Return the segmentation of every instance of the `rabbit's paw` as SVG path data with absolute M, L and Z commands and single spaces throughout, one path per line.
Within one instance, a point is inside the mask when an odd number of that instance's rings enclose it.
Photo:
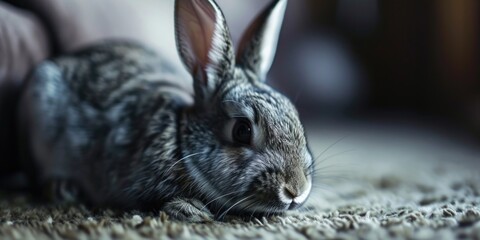
M 177 220 L 183 221 L 194 222 L 209 222 L 213 221 L 213 216 L 211 212 L 206 208 L 202 202 L 196 199 L 189 199 L 177 198 L 167 203 L 163 209 L 168 215 Z

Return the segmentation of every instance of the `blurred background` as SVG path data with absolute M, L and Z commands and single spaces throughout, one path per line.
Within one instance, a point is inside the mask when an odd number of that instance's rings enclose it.
M 304 0 L 302 1 L 290 1 L 284 29 L 272 75 L 280 89 L 295 99 L 301 111 L 306 118 L 335 119 L 389 119 L 394 121 L 413 120 L 426 125 L 433 125 L 480 136 L 480 2 L 475 0 L 404 1 L 354 0 Z
M 288 5 L 275 61 L 269 76 L 269 83 L 292 99 L 309 129 L 346 128 L 360 124 L 365 132 L 383 125 L 385 131 L 395 135 L 403 130 L 389 131 L 393 129 L 424 129 L 447 138 L 459 138 L 477 149 L 480 143 L 480 2 L 475 0 L 399 1 L 361 0 L 290 0 Z M 11 0 L 0 2 L 0 7 L 14 8 L 21 16 L 40 23 L 45 35 L 30 37 L 41 42 L 46 42 L 44 58 L 76 50 L 103 39 L 124 38 L 141 41 L 178 62 L 173 35 L 173 0 L 105 0 L 101 1 L 89 0 Z M 235 44 L 250 21 L 270 1 L 248 0 L 240 1 L 217 0 L 226 16 Z M 7 123 L 15 101 L 15 94 L 6 94 L 4 86 L 0 98 L 0 118 Z M 10 144 L 13 135 L 7 134 L 15 120 L 11 119 L 10 124 L 3 124 L 2 135 L 4 148 Z M 22 82 L 26 75 L 7 75 L 0 79 L 0 88 L 10 82 Z M 14 83 L 11 92 L 15 92 L 19 85 Z M 0 32 L 0 40 L 9 34 Z M 12 59 L 19 55 L 12 54 Z

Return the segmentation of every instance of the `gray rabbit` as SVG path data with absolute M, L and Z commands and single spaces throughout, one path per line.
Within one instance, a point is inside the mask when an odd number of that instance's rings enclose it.
M 105 42 L 76 53 L 44 62 L 33 73 L 23 92 L 19 112 L 23 158 L 34 184 L 54 198 L 62 200 L 82 200 L 94 206 L 117 207 L 123 209 L 161 209 L 176 219 L 188 221 L 204 221 L 221 218 L 228 214 L 274 214 L 297 208 L 304 203 L 311 191 L 314 164 L 297 111 L 289 100 L 265 84 L 266 75 L 272 63 L 287 0 L 275 0 L 256 18 L 246 31 L 235 56 L 229 32 L 222 12 L 213 0 L 175 0 L 175 22 L 177 49 L 184 64 L 191 75 L 191 79 L 179 78 L 169 62 L 141 45 L 124 42 Z

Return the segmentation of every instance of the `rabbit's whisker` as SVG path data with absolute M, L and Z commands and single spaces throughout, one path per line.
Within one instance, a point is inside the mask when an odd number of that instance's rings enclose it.
M 210 204 L 219 199 L 223 198 L 227 196 L 241 192 L 243 191 L 234 191 L 226 194 L 220 195 L 222 196 L 217 197 L 212 200 L 208 202 L 203 206 L 201 210 L 203 210 Z
M 170 171 L 175 165 L 184 160 L 193 156 L 198 155 L 203 153 L 204 152 L 200 152 L 196 153 L 190 154 L 178 160 L 173 164 L 171 165 L 169 169 L 167 169 L 167 172 L 171 172 Z
M 250 195 L 238 201 L 229 208 L 223 213 L 221 214 L 219 218 L 223 218 L 229 211 L 237 205 L 250 198 L 254 196 L 253 194 L 251 195 Z
M 348 135 L 346 135 L 342 137 L 337 140 L 331 144 L 326 148 L 316 157 L 315 158 L 313 162 L 311 163 L 313 164 L 324 154 L 329 150 L 334 147 L 334 146 L 348 137 Z M 319 162 L 319 163 L 323 163 L 321 162 L 323 161 Z

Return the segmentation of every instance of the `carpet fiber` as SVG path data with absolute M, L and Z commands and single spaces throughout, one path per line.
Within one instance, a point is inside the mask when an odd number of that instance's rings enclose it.
M 341 138 L 345 131 L 312 129 L 310 139 L 313 151 L 319 155 L 319 167 L 313 193 L 304 209 L 281 216 L 276 216 L 246 221 L 231 217 L 228 221 L 198 224 L 193 224 L 171 221 L 163 212 L 120 212 L 108 210 L 90 210 L 80 206 L 50 206 L 33 204 L 26 196 L 14 196 L 0 195 L 0 239 L 40 239 L 63 238 L 83 239 L 87 238 L 120 239 L 170 238 L 181 239 L 232 239 L 236 238 L 253 239 L 322 239 L 326 238 L 349 239 L 363 238 L 368 239 L 403 238 L 428 239 L 454 239 L 459 238 L 480 239 L 480 154 L 473 148 L 443 140 L 436 136 L 401 130 L 392 134 L 373 133 L 370 129 L 360 131 L 348 130 L 350 137 Z

